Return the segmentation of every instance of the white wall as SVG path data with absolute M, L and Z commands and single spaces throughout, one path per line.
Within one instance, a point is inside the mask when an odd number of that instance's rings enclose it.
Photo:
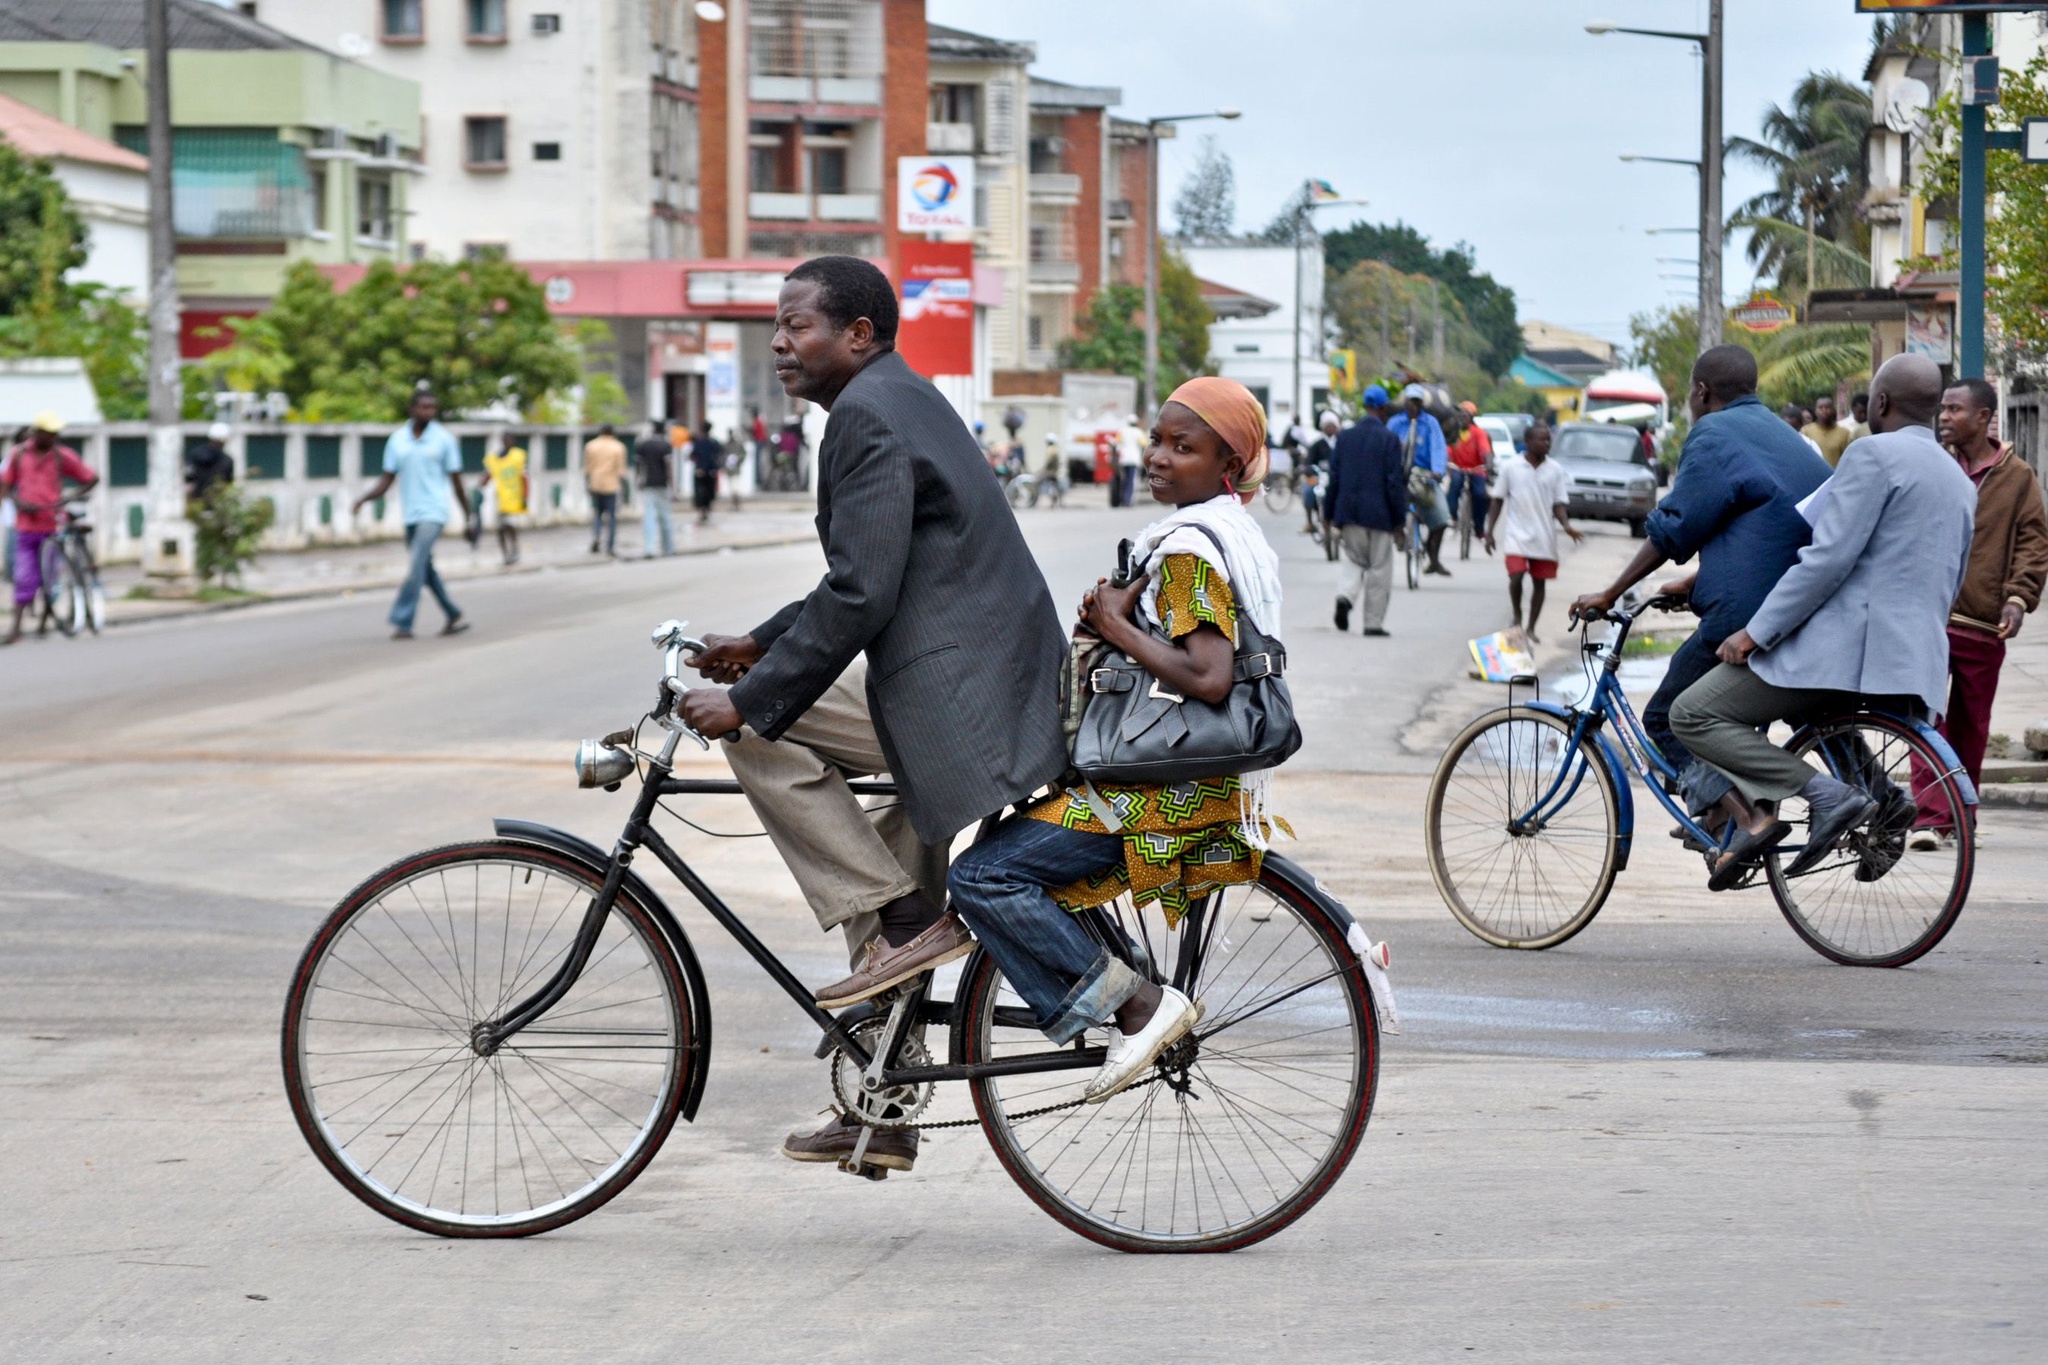
M 466 0 L 424 0 L 424 42 L 392 45 L 379 39 L 380 0 L 260 0 L 258 17 L 274 27 L 420 85 L 426 173 L 409 186 L 410 239 L 440 258 L 459 258 L 468 243 L 503 243 L 516 258 L 531 260 L 646 259 L 654 252 L 653 182 L 650 173 L 653 67 L 663 59 L 652 48 L 650 8 L 663 0 L 506 0 L 506 41 L 498 45 L 466 42 Z M 482 173 L 465 169 L 465 117 L 499 115 L 507 119 L 507 170 Z M 560 15 L 561 32 L 539 37 L 530 27 L 534 12 Z M 561 145 L 560 161 L 535 161 L 532 148 L 543 141 Z M 667 62 L 673 77 L 695 79 L 679 60 Z M 664 242 L 671 252 L 690 244 Z
M 1183 247 L 1182 252 L 1197 277 L 1239 290 L 1280 305 L 1265 317 L 1219 320 L 1210 328 L 1210 353 L 1218 373 L 1253 387 L 1264 387 L 1269 395 L 1269 421 L 1276 430 L 1305 411 L 1314 387 L 1327 383 L 1327 360 L 1321 340 L 1323 260 L 1319 241 L 1299 249 L 1286 246 Z M 1300 349 L 1301 392 L 1290 399 L 1296 347 Z M 1298 321 L 1294 311 L 1296 268 L 1300 274 L 1303 307 Z
M 88 228 L 88 261 L 76 277 L 131 295 L 137 302 L 146 297 L 148 282 L 147 173 L 93 163 L 64 160 L 56 163 L 55 174 Z

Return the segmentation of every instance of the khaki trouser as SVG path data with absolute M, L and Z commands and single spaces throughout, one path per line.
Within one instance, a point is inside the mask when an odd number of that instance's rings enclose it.
M 921 890 L 936 905 L 944 905 L 950 847 L 922 845 L 898 797 L 873 797 L 865 808 L 848 788 L 846 778 L 881 774 L 887 767 L 866 701 L 864 659 L 856 660 L 818 701 L 773 742 L 761 739 L 748 727 L 724 751 L 752 806 L 796 880 L 822 928 L 843 927 L 853 961 L 880 929 L 875 910 L 900 897 Z
M 1391 591 L 1396 533 L 1355 525 L 1346 525 L 1339 528 L 1341 558 L 1337 568 L 1337 597 L 1358 609 L 1360 630 L 1383 628 Z

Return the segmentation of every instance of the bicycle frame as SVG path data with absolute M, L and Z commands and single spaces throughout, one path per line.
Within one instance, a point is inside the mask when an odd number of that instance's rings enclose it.
M 568 993 L 584 970 L 639 849 L 651 852 L 819 1028 L 829 1042 L 846 1053 L 864 1073 L 872 1067 L 875 1058 L 842 1022 L 816 1004 L 812 992 L 649 824 L 662 796 L 743 793 L 739 782 L 729 779 L 685 779 L 672 776 L 673 757 L 680 735 L 672 731 L 660 755 L 653 757 L 628 820 L 604 868 L 604 886 L 586 911 L 565 961 L 547 982 L 497 1017 L 479 1022 L 471 1031 L 476 1048 L 490 1056 L 518 1032 L 536 1022 Z M 1078 1039 L 1075 1046 L 1021 1054 L 992 1061 L 880 1070 L 876 1087 L 1068 1070 L 1093 1069 L 1102 1065 L 1104 1048 L 1081 1046 Z M 959 1002 L 926 1001 L 920 983 L 898 999 L 885 1040 L 888 1062 L 910 1030 L 894 1021 L 964 1024 L 957 1016 Z M 855 795 L 895 795 L 893 782 L 854 781 L 847 784 Z M 1193 964 L 1181 964 L 1182 970 L 1199 971 L 1199 952 Z M 652 895 L 636 886 L 636 895 Z M 1206 903 L 1190 913 L 1203 913 Z

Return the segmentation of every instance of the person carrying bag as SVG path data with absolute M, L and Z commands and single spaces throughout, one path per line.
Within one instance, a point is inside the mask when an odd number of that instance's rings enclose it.
M 1277 820 L 1267 814 L 1269 775 L 1301 742 L 1284 680 L 1279 559 L 1244 505 L 1266 474 L 1265 412 L 1249 391 L 1234 381 L 1204 376 L 1181 386 L 1160 409 L 1143 466 L 1152 496 L 1174 509 L 1136 537 L 1138 573 L 1128 583 L 1104 579 L 1085 595 L 1067 687 L 1076 772 L 1054 794 L 1024 806 L 954 861 L 949 879 L 953 904 L 1055 1043 L 1065 1044 L 1092 1027 L 1109 1030 L 1107 1058 L 1086 1092 L 1097 1103 L 1129 1085 L 1199 1020 L 1199 1009 L 1179 991 L 1147 982 L 1090 938 L 1071 914 L 1125 895 L 1159 904 L 1171 924 L 1218 887 L 1254 882 Z

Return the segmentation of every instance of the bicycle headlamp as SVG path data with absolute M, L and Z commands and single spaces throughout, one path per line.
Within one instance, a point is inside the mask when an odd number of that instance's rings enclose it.
M 585 739 L 579 743 L 575 758 L 575 769 L 579 788 L 596 788 L 615 789 L 636 772 L 636 762 L 632 752 L 614 747 L 609 736 L 605 739 Z

